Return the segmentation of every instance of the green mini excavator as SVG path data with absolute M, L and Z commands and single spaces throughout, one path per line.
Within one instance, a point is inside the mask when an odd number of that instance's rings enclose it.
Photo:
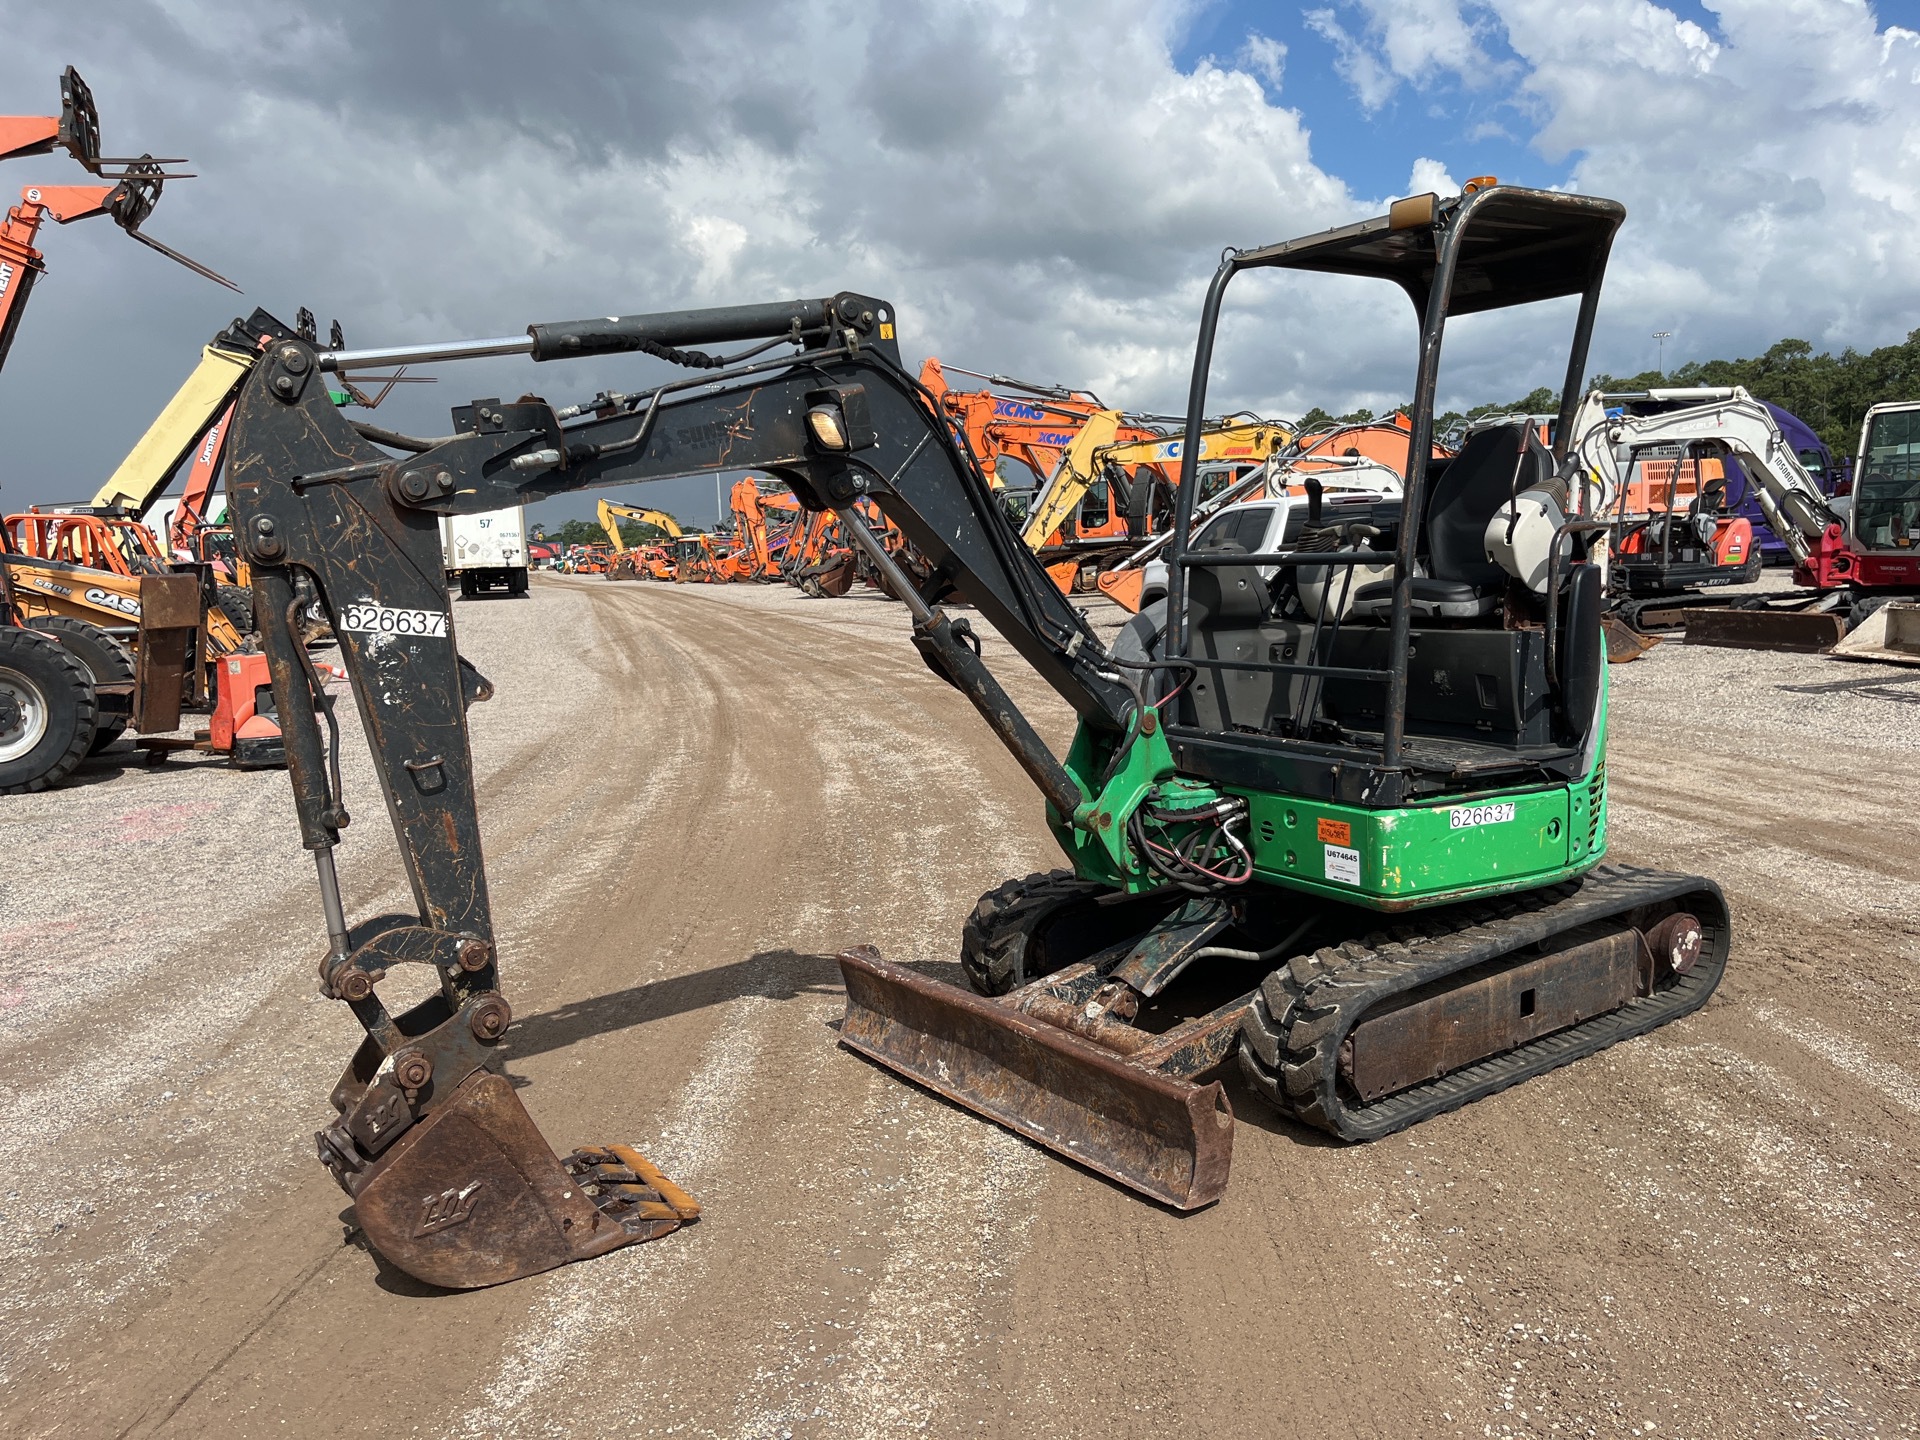
M 863 294 L 531 326 L 525 337 L 325 354 L 293 341 L 264 353 L 242 392 L 229 471 L 237 537 L 248 553 L 306 847 L 315 853 L 330 938 L 322 988 L 354 1009 L 368 1036 L 338 1087 L 320 1148 L 377 1248 L 417 1277 L 448 1286 L 494 1283 L 667 1232 L 692 1204 L 624 1145 L 554 1155 L 492 1066 L 512 1014 L 500 992 L 463 709 L 486 685 L 459 660 L 438 552 L 438 519 L 623 483 L 747 468 L 782 479 L 808 510 L 830 510 L 912 616 L 913 639 L 932 671 L 965 695 L 1038 786 L 1067 866 L 1004 884 L 980 901 L 960 940 L 965 990 L 859 948 L 845 953 L 845 1045 L 1057 1152 L 1177 1209 L 1210 1203 L 1226 1186 L 1233 1120 L 1218 1071 L 1234 1062 L 1281 1113 L 1354 1141 L 1383 1135 L 1663 1024 L 1703 1005 L 1720 978 L 1731 939 L 1725 902 L 1711 880 L 1600 863 L 1606 846 L 1605 498 L 1566 452 L 1619 204 L 1491 184 L 1457 197 L 1415 196 L 1378 218 L 1287 243 L 1227 253 L 1208 293 L 1193 367 L 1185 455 L 1196 457 L 1220 307 L 1234 278 L 1261 269 L 1381 279 L 1412 301 L 1420 338 L 1403 497 L 1315 495 L 1283 548 L 1248 550 L 1230 511 L 1195 529 L 1193 475 L 1181 486 L 1166 601 L 1108 640 L 1054 585 L 1008 522 L 968 446 L 900 359 L 893 306 Z M 627 352 L 694 369 L 693 375 L 559 407 L 532 396 L 459 407 L 452 438 L 414 440 L 357 425 L 328 401 L 322 371 L 515 352 L 545 362 Z M 1448 318 L 1566 298 L 1573 323 L 1557 425 L 1487 422 L 1450 459 L 1430 459 L 1436 380 Z M 348 927 L 331 856 L 346 823 L 328 708 L 291 622 L 317 599 L 330 612 L 419 906 L 419 921 L 367 935 Z M 1078 731 L 1063 758 L 1045 744 L 987 667 L 973 620 L 942 601 L 957 593 L 1078 713 Z M 389 1014 L 375 989 L 392 965 L 432 965 L 440 992 L 412 1010 Z M 868 526 L 868 503 L 899 527 L 927 567 L 916 585 Z

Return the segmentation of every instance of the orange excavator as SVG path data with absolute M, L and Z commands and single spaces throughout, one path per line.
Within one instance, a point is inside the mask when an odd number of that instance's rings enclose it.
M 782 578 L 776 554 L 787 549 L 800 526 L 801 506 L 786 490 L 764 491 L 751 475 L 735 483 L 729 497 L 735 524 L 735 548 L 722 561 L 726 580 L 769 581 Z M 770 528 L 769 515 L 784 515 L 785 522 Z
M 1380 420 L 1337 425 L 1332 429 L 1299 436 L 1296 454 L 1300 459 L 1321 456 L 1359 458 L 1375 462 L 1405 474 L 1411 437 L 1411 423 L 1406 414 L 1397 412 Z M 1432 445 L 1432 459 L 1446 459 L 1452 452 L 1437 440 Z
M 35 245 L 41 225 L 48 219 L 63 225 L 105 214 L 134 239 L 207 278 L 236 291 L 239 286 L 140 231 L 159 199 L 166 179 L 192 178 L 183 172 L 167 172 L 163 166 L 181 162 L 176 159 L 109 157 L 101 155 L 99 123 L 91 92 L 71 66 L 61 78 L 62 111 L 58 117 L 0 117 L 0 160 L 66 151 L 93 176 L 113 183 L 97 185 L 27 186 L 0 226 L 0 367 L 4 366 L 36 279 L 45 271 L 44 256 Z
M 1185 436 L 1137 435 L 1116 424 L 1110 436 L 1099 416 L 1085 426 L 1027 515 L 1021 534 L 1064 594 L 1093 591 L 1100 575 L 1124 558 L 1129 549 L 1164 529 L 1173 509 L 1174 487 L 1169 474 L 1178 472 L 1187 442 Z M 1196 470 L 1204 500 L 1214 476 L 1236 477 L 1292 444 L 1293 433 L 1288 427 L 1254 416 L 1235 416 L 1209 422 L 1202 428 Z
M 1106 408 L 1093 393 L 1037 384 L 947 366 L 931 357 L 921 367 L 919 383 L 938 400 L 942 411 L 979 460 L 982 472 L 995 490 L 1037 491 L 1057 467 L 1066 450 L 1090 417 Z M 946 378 L 947 368 L 1020 393 L 1008 396 L 989 387 L 965 392 L 951 387 Z M 1002 471 L 1001 461 L 1015 461 L 1012 475 Z

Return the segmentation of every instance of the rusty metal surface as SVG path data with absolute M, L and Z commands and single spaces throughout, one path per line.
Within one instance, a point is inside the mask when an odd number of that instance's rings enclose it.
M 179 729 L 183 698 L 188 686 L 190 667 L 194 667 L 200 653 L 199 634 L 203 616 L 201 587 L 197 577 L 187 574 L 143 576 L 139 583 L 140 618 L 136 660 L 136 678 L 131 725 L 138 732 L 163 733 Z
M 1686 644 L 1739 648 L 1804 652 L 1823 652 L 1838 643 L 1845 634 L 1845 614 L 1831 612 L 1787 611 L 1710 608 L 1683 611 Z
M 1603 616 L 1602 626 L 1607 662 L 1615 664 L 1628 663 L 1641 657 L 1661 642 L 1661 637 L 1642 633 L 1615 616 L 1610 614 Z
M 407 1131 L 359 1177 L 353 1209 L 369 1241 L 386 1258 L 417 1279 L 449 1289 L 477 1288 L 508 1281 L 669 1233 L 687 1217 L 612 1150 L 582 1150 L 564 1164 L 552 1153 L 507 1080 L 483 1071 L 466 1079 L 447 1103 Z
M 1227 903 L 1216 897 L 1199 897 L 1189 900 L 1143 935 L 1120 965 L 1112 971 L 1112 977 L 1151 999 L 1158 994 L 1180 973 L 1199 950 L 1215 942 L 1220 933 L 1234 921 Z
M 201 625 L 203 616 L 201 584 L 191 573 L 141 576 L 139 588 L 142 628 L 195 629 Z
M 1005 1127 L 1147 1196 L 1186 1211 L 1210 1204 L 1224 1192 L 1231 1163 L 1233 1119 L 1220 1084 L 1196 1085 L 1158 1073 L 1016 1010 L 886 962 L 869 946 L 838 957 L 849 1000 L 840 1043 Z
M 1374 1100 L 1446 1074 L 1619 1007 L 1638 994 L 1642 940 L 1635 930 L 1623 928 L 1462 984 L 1447 983 L 1365 1017 L 1354 1026 L 1342 1067 L 1362 1099 Z

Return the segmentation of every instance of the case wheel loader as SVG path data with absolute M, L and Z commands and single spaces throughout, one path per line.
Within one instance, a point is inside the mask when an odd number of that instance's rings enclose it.
M 849 1000 L 841 1043 L 1066 1157 L 1179 1210 L 1213 1203 L 1227 1186 L 1234 1120 L 1217 1072 L 1236 1062 L 1278 1111 L 1349 1141 L 1384 1135 L 1671 1021 L 1707 1002 L 1730 951 L 1728 910 L 1712 880 L 1603 864 L 1606 836 L 1605 494 L 1529 426 L 1489 427 L 1453 458 L 1429 461 L 1437 373 L 1448 317 L 1569 297 L 1577 301 L 1556 435 L 1571 435 L 1608 252 L 1625 211 L 1612 200 L 1486 184 L 1458 198 L 1413 197 L 1379 218 L 1283 244 L 1227 252 L 1209 290 L 1196 351 L 1166 605 L 1106 645 L 1020 540 L 965 440 L 901 361 L 891 304 L 849 291 L 827 298 L 530 326 L 525 337 L 320 355 L 298 341 L 275 345 L 247 381 L 236 416 L 233 504 L 281 711 L 303 844 L 312 852 L 329 941 L 320 982 L 364 1027 L 317 1143 L 375 1249 L 422 1281 L 455 1288 L 496 1283 L 669 1233 L 698 1207 L 629 1146 L 552 1152 L 495 1066 L 509 1023 L 481 848 L 465 712 L 489 687 L 460 657 L 438 562 L 438 518 L 627 483 L 748 468 L 781 479 L 808 511 L 833 511 L 844 535 L 904 603 L 925 663 L 964 695 L 1036 785 L 1065 866 L 986 897 L 960 947 L 973 989 L 951 987 L 859 948 L 840 959 Z M 1193 546 L 1200 432 L 1223 297 L 1236 275 L 1272 268 L 1384 280 L 1408 296 L 1420 328 L 1409 462 L 1399 503 L 1313 516 L 1311 542 L 1277 554 Z M 326 401 L 322 370 L 511 353 L 544 362 L 626 352 L 696 368 L 696 374 L 614 402 L 555 407 L 537 396 L 494 407 L 494 426 L 389 452 Z M 315 600 L 331 615 L 419 912 L 414 921 L 354 940 L 333 857 L 348 824 L 330 708 L 291 622 Z M 991 673 L 974 623 L 934 601 L 955 591 L 1074 708 L 1079 728 L 1064 757 L 1050 750 Z M 429 966 L 437 992 L 400 1014 L 383 1004 L 381 982 L 398 965 Z M 930 569 L 916 585 L 874 530 L 871 506 Z

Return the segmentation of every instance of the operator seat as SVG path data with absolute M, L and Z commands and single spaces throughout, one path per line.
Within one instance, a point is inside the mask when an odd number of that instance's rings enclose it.
M 1444 464 L 1432 484 L 1422 520 L 1424 553 L 1430 574 L 1412 578 L 1411 610 L 1415 619 L 1465 619 L 1494 613 L 1510 576 L 1487 556 L 1484 538 L 1489 521 L 1516 495 L 1552 478 L 1552 456 L 1525 424 L 1511 422 L 1475 432 L 1458 455 Z M 1391 579 L 1369 583 L 1355 592 L 1352 614 L 1383 621 L 1391 616 L 1394 584 Z

